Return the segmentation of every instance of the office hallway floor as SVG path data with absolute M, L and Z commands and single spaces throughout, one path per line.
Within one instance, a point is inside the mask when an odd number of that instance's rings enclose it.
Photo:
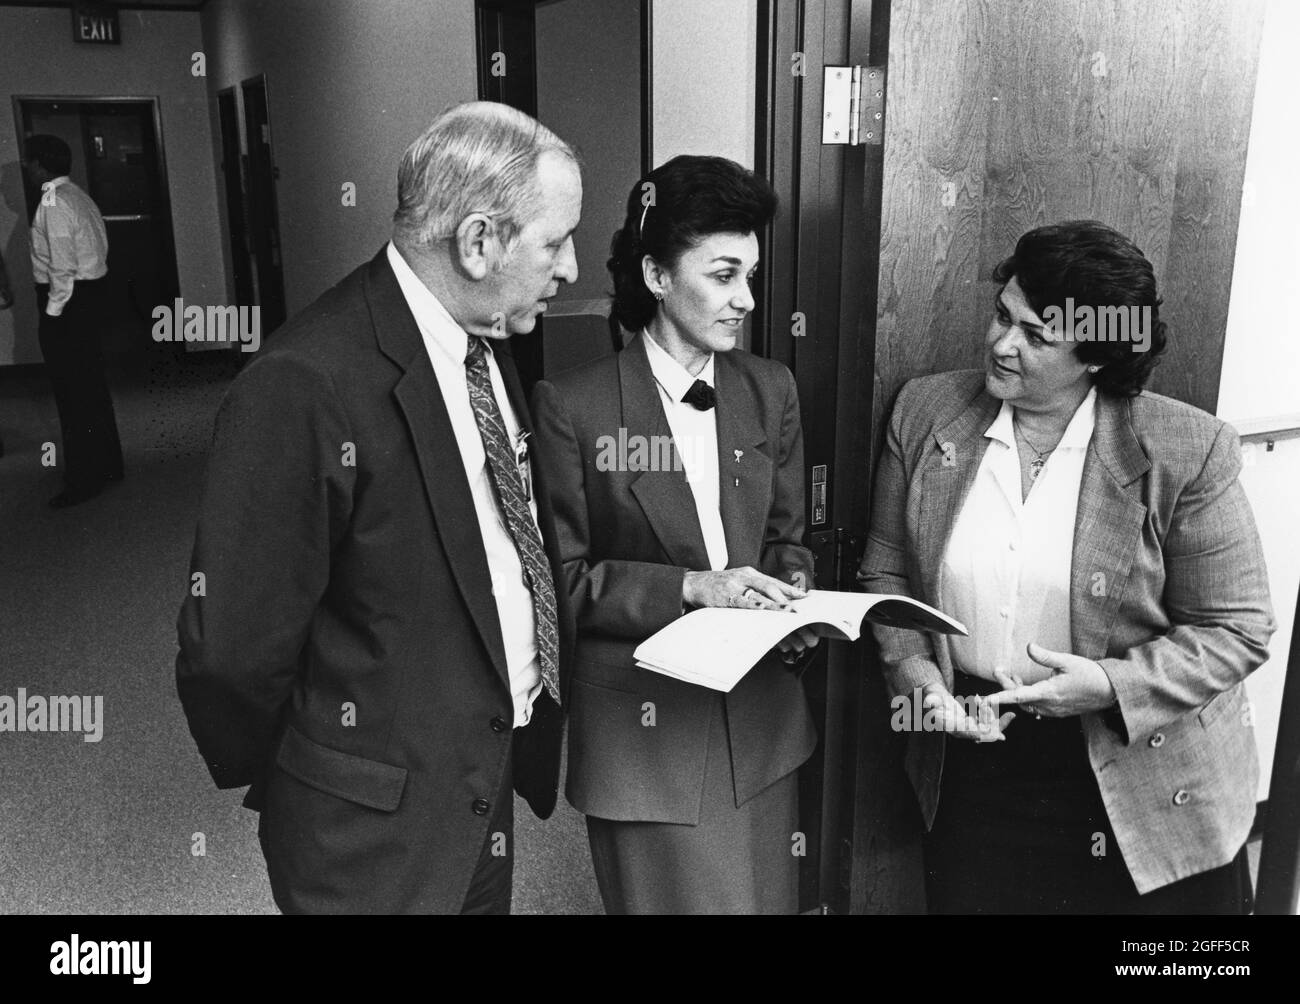
M 0 579 L 0 695 L 103 695 L 103 740 L 92 744 L 76 734 L 0 732 L 0 913 L 267 913 L 275 911 L 255 833 L 257 816 L 241 807 L 242 792 L 215 789 L 189 735 L 174 686 L 175 620 L 183 594 L 212 417 L 235 368 L 228 353 L 155 353 L 114 359 L 110 376 L 127 466 L 127 480 L 85 504 L 56 512 L 45 504 L 60 488 L 58 472 L 40 466 L 42 443 L 58 440 L 57 417 L 46 379 L 38 367 L 0 373 Z M 582 818 L 561 800 L 554 816 L 543 824 L 516 800 L 515 913 L 601 913 Z M 205 855 L 191 853 L 201 833 Z

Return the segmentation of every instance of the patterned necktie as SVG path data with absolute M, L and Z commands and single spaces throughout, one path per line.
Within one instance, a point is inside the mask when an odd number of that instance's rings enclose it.
M 533 520 L 504 422 L 491 383 L 485 346 L 480 338 L 470 335 L 466 366 L 469 396 L 486 455 L 489 476 L 525 573 L 532 595 L 542 679 L 548 693 L 559 705 L 557 604 L 551 572 L 538 530 Z

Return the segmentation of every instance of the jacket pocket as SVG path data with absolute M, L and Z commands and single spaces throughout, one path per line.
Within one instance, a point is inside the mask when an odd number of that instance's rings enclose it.
M 276 764 L 289 775 L 315 789 L 367 807 L 387 812 L 395 811 L 400 803 L 407 776 L 407 769 L 336 750 L 315 742 L 290 725 L 286 731 L 276 756 Z
M 1217 720 L 1227 713 L 1239 707 L 1243 698 L 1242 684 L 1238 684 L 1230 690 L 1222 692 L 1214 697 L 1201 708 L 1198 714 L 1198 719 L 1203 727 L 1208 728 Z
M 586 652 L 578 652 L 573 663 L 573 680 L 628 694 L 638 694 L 644 687 L 647 677 L 656 677 L 661 675 L 636 667 L 631 653 L 633 647 L 627 646 L 626 659 L 602 658 L 591 658 Z

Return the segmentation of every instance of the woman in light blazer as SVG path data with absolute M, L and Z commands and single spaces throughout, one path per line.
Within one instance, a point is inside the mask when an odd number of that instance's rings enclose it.
M 586 816 L 597 880 L 609 913 L 786 913 L 797 910 L 797 769 L 810 755 L 817 739 L 800 680 L 774 652 L 725 694 L 635 667 L 635 646 L 694 606 L 780 607 L 811 580 L 812 556 L 804 546 L 803 458 L 799 409 L 793 377 L 784 366 L 735 348 L 753 301 L 749 285 L 758 262 L 758 236 L 775 211 L 776 198 L 764 181 L 729 160 L 692 156 L 673 159 L 633 186 L 608 265 L 615 284 L 614 316 L 635 336 L 620 353 L 537 384 L 533 399 L 538 457 L 550 485 L 559 545 L 578 635 L 569 704 L 567 799 Z M 781 643 L 791 656 L 817 640 L 804 631 Z
M 933 913 L 1234 913 L 1249 910 L 1251 893 L 1244 847 L 1254 815 L 1259 764 L 1243 679 L 1266 659 L 1272 620 L 1263 558 L 1249 506 L 1239 482 L 1240 452 L 1235 430 L 1202 410 L 1141 390 L 1166 342 L 1152 266 L 1132 242 L 1102 224 L 1080 221 L 1030 231 L 994 273 L 1000 284 L 981 370 L 945 373 L 909 381 L 898 395 L 878 469 L 869 541 L 858 579 L 871 591 L 908 593 L 964 620 L 971 636 L 948 638 L 878 627 L 874 631 L 896 709 L 920 702 L 929 716 L 895 715 L 902 727 L 924 722 L 910 738 L 906 764 L 926 825 L 927 892 Z

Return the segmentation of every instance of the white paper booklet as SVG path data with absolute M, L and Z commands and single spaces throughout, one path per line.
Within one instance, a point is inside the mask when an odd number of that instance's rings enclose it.
M 759 660 L 797 627 L 811 626 L 821 636 L 857 641 L 863 620 L 900 628 L 966 635 L 966 626 L 934 608 L 906 596 L 855 592 L 813 590 L 785 611 L 703 608 L 687 613 L 643 642 L 633 653 L 638 667 L 728 693 Z

